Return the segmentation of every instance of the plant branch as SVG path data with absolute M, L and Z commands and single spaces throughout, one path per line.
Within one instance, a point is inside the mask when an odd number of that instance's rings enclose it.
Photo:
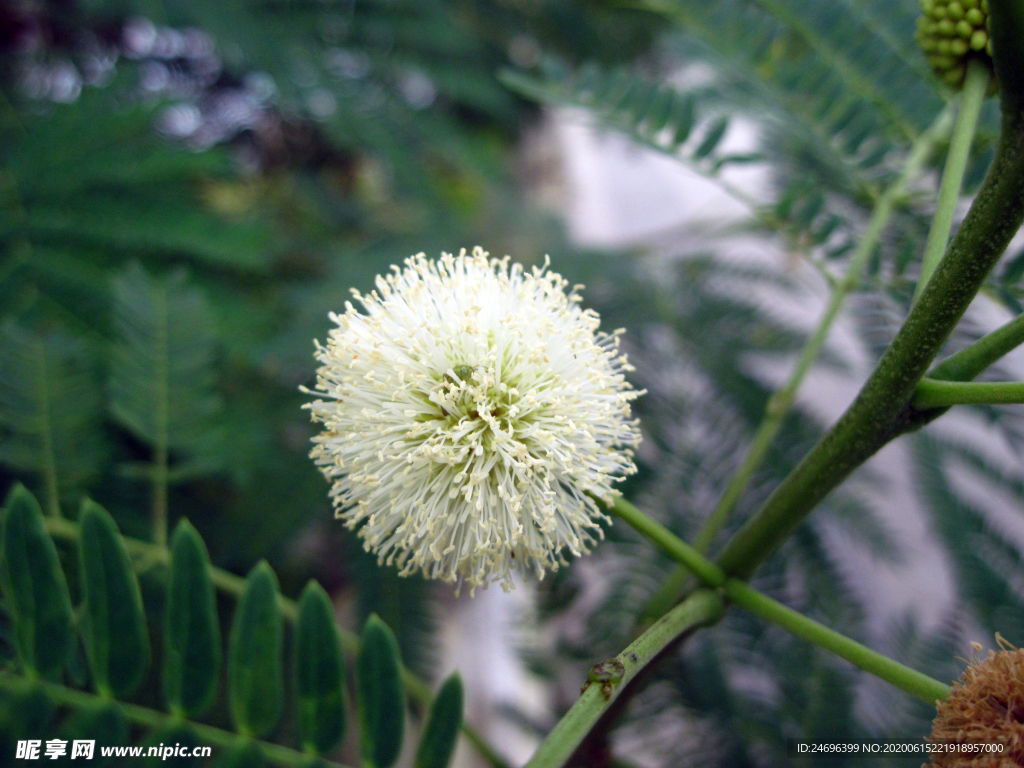
M 865 233 L 851 257 L 843 278 L 832 282 L 829 302 L 814 331 L 805 344 L 785 384 L 771 398 L 742 463 L 730 480 L 722 495 L 698 533 L 694 545 L 697 551 L 705 552 L 725 524 L 749 483 L 754 473 L 763 461 L 808 371 L 820 352 L 847 296 L 857 284 L 893 212 L 895 205 L 904 195 L 908 184 L 919 172 L 938 142 L 946 136 L 952 123 L 951 111 L 947 107 L 915 143 L 905 162 L 900 175 L 877 200 Z M 650 599 L 642 612 L 643 617 L 658 617 L 681 598 L 689 580 L 685 569 L 677 568 Z
M 813 620 L 759 592 L 741 580 L 727 577 L 716 564 L 706 559 L 692 547 L 674 535 L 664 526 L 647 516 L 633 505 L 619 499 L 611 509 L 614 514 L 653 542 L 691 571 L 709 587 L 721 587 L 729 601 L 848 661 L 858 667 L 931 704 L 947 695 L 950 687 L 879 653 Z
M 758 592 L 744 582 L 734 578 L 727 580 L 725 592 L 730 601 L 763 619 L 783 628 L 795 635 L 830 651 L 861 669 L 932 705 L 945 698 L 951 692 L 951 687 L 883 655 L 841 634 Z
M 660 547 L 690 573 L 696 576 L 705 586 L 720 587 L 725 583 L 726 576 L 719 566 L 706 558 L 694 547 L 675 535 L 666 527 L 644 513 L 631 503 L 621 497 L 616 499 L 610 511 L 614 515 L 628 524 L 637 531 Z
M 943 361 L 928 373 L 928 379 L 950 381 L 971 381 L 994 363 L 1024 342 L 1024 313 Z
M 1024 382 L 962 382 L 940 381 L 925 378 L 918 384 L 913 401 L 914 408 L 923 409 L 969 404 L 1024 404 Z
M 853 404 L 769 498 L 759 512 L 732 537 L 718 561 L 727 574 L 748 577 L 831 490 L 891 439 L 920 425 L 910 401 L 922 376 L 961 318 L 1024 219 L 1024 99 L 1003 99 L 1003 126 L 996 155 L 974 203 L 921 296 Z
M 772 396 L 742 464 L 730 481 L 718 503 L 698 533 L 694 546 L 701 552 L 706 551 L 727 520 L 754 473 L 760 465 L 792 404 L 797 392 L 812 364 L 819 354 L 847 296 L 856 286 L 898 202 L 904 196 L 908 183 L 917 176 L 938 142 L 947 135 L 952 123 L 951 111 L 946 108 L 914 144 L 899 176 L 878 199 L 863 237 L 852 254 L 843 278 L 832 290 L 829 302 L 814 331 L 805 344 L 785 384 Z
M 987 63 L 979 59 L 973 59 L 969 61 L 961 98 L 961 104 L 943 174 L 935 213 L 931 223 L 921 267 L 921 274 L 912 300 L 916 302 L 945 252 L 971 149 L 980 113 L 988 86 L 991 70 Z
M 801 37 L 810 48 L 860 96 L 876 105 L 908 139 L 915 140 L 919 137 L 916 128 L 901 111 L 899 107 L 883 95 L 873 83 L 865 76 L 860 68 L 850 62 L 846 55 L 820 34 L 788 5 L 777 0 L 759 0 L 759 4 Z
M 140 562 L 147 567 L 153 564 L 169 566 L 171 561 L 170 550 L 166 547 L 122 535 L 126 548 L 133 559 L 133 563 L 138 569 Z M 475 728 L 464 720 L 462 724 L 462 733 L 480 753 L 492 768 L 511 768 Z M 211 581 L 217 589 L 236 598 L 241 597 L 246 579 L 211 565 L 209 571 Z M 434 698 L 429 685 L 403 666 L 402 671 L 404 685 L 413 699 L 423 708 L 427 708 Z M 61 518 L 45 517 L 45 524 L 52 537 L 76 542 L 80 533 L 77 523 Z M 360 648 L 359 635 L 339 626 L 342 649 L 351 656 L 357 655 Z M 298 603 L 280 594 L 278 600 L 279 609 L 284 619 L 294 624 L 298 618 Z
M 585 686 L 579 698 L 548 735 L 524 768 L 557 768 L 566 762 L 607 709 L 612 705 L 631 680 L 670 643 L 685 633 L 717 620 L 723 611 L 723 602 L 716 592 L 704 589 L 696 592 L 669 612 L 613 659 L 621 664 L 622 676 L 606 687 L 599 682 Z
M 25 678 L 5 672 L 0 672 L 0 688 L 9 691 L 18 691 L 39 686 L 50 699 L 61 705 L 78 708 L 84 708 L 111 703 L 116 704 L 130 722 L 152 729 L 177 725 L 187 725 L 204 742 L 221 747 L 231 747 L 254 742 L 264 756 L 276 764 L 306 768 L 310 763 L 310 755 L 281 745 L 263 741 L 249 739 L 238 734 L 189 720 L 185 720 L 144 706 L 113 700 L 109 698 L 50 682 L 36 681 L 26 684 Z M 343 764 L 319 758 L 318 764 L 338 768 L 348 768 Z

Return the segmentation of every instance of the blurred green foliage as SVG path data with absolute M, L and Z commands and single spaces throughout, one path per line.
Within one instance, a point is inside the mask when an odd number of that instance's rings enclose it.
M 71 514 L 84 493 L 105 502 L 127 533 L 148 538 L 152 507 L 167 506 L 171 522 L 187 513 L 209 542 L 214 563 L 242 570 L 264 555 L 283 568 L 286 584 L 297 585 L 314 570 L 334 585 L 357 583 L 363 617 L 375 609 L 394 626 L 410 625 L 406 653 L 425 663 L 423 587 L 380 573 L 371 559 L 357 554 L 329 518 L 324 484 L 306 457 L 311 432 L 297 387 L 313 377 L 312 338 L 322 338 L 351 287 L 369 288 L 373 277 L 410 254 L 482 244 L 529 262 L 564 243 L 553 220 L 524 204 L 514 167 L 515 144 L 535 110 L 498 84 L 495 73 L 512 51 L 526 61 L 543 42 L 575 58 L 622 60 L 645 51 L 654 29 L 647 15 L 584 4 L 541 3 L 518 6 L 492 2 L 208 3 L 81 3 L 13 4 L 4 8 L 3 99 L 0 117 L 0 335 L 0 452 L 4 486 L 19 478 L 38 491 L 47 508 Z M 174 132 L 174 118 L 197 115 L 214 138 L 195 141 Z M 312 558 L 301 548 L 314 529 L 318 550 Z
M 586 302 L 601 311 L 604 328 L 628 327 L 627 348 L 648 395 L 637 404 L 646 435 L 638 473 L 623 489 L 632 500 L 690 539 L 728 480 L 772 393 L 748 361 L 792 357 L 804 337 L 759 301 L 766 286 L 785 302 L 796 284 L 779 270 L 739 264 L 681 244 L 667 263 L 584 253 L 568 245 L 557 222 L 524 200 L 518 143 L 537 115 L 532 99 L 589 110 L 595 121 L 719 180 L 735 165 L 763 167 L 772 183 L 743 230 L 756 247 L 771 246 L 822 264 L 842 264 L 908 148 L 948 98 L 912 43 L 915 2 L 786 0 L 609 4 L 595 0 L 340 0 L 336 2 L 51 1 L 0 6 L 0 492 L 20 480 L 36 492 L 45 511 L 74 518 L 85 495 L 103 503 L 126 535 L 149 540 L 187 516 L 201 534 L 214 564 L 242 575 L 267 557 L 291 597 L 312 576 L 356 604 L 359 626 L 374 612 L 394 631 L 404 663 L 431 678 L 437 620 L 433 585 L 380 568 L 331 517 L 325 484 L 307 457 L 312 431 L 297 387 L 313 379 L 312 339 L 326 336 L 329 312 L 404 256 L 479 245 L 530 264 L 550 251 L 556 269 L 587 285 Z M 775 628 L 734 613 L 659 666 L 623 718 L 625 738 L 642 739 L 668 765 L 760 765 L 781 762 L 787 737 L 850 739 L 873 735 L 920 737 L 931 714 Z M 758 588 L 941 679 L 953 677 L 968 620 L 1021 644 L 1023 602 L 1013 580 L 1022 557 L 949 482 L 949 466 L 965 466 L 1017 503 L 1024 487 L 977 451 L 931 434 L 913 438 L 913 477 L 960 585 L 957 605 L 939 632 L 925 635 L 909 620 L 870 634 L 870 606 L 851 581 L 835 542 L 855 542 L 881 561 L 900 558 L 901 544 L 855 494 L 836 493 L 759 574 Z M 530 651 L 533 670 L 574 692 L 592 660 L 619 651 L 672 564 L 635 537 L 614 527 L 597 555 L 541 584 L 539 612 L 555 642 Z M 899 206 L 852 304 L 855 329 L 869 354 L 883 349 L 908 304 L 932 206 L 927 185 Z M 730 523 L 740 525 L 822 432 L 815 417 L 795 410 Z M 1021 309 L 1024 253 L 997 269 L 986 293 L 1015 313 Z M 47 704 L 28 697 L 0 709 L 0 724 L 24 733 L 51 719 Z M 997 117 L 991 105 L 983 116 L 965 192 L 976 189 L 990 157 Z M 1006 410 L 984 409 L 994 434 L 1019 449 L 1024 429 Z M 727 151 L 731 130 L 746 119 L 761 131 L 755 152 Z M 0 623 L 0 659 L 9 667 L 17 656 L 10 605 Z M 143 573 L 142 598 L 149 621 L 163 613 L 162 591 Z M 78 647 L 64 675 L 83 686 L 87 661 Z M 302 739 L 329 741 L 316 717 L 306 713 Z M 135 698 L 157 701 L 159 675 L 149 674 Z M 232 717 L 222 703 L 203 717 L 223 725 Z M 842 373 L 843 355 L 826 353 L 819 364 Z M 304 702 L 321 696 L 311 678 L 302 683 Z M 951 344 L 963 345 L 977 333 L 969 326 Z M 125 728 L 109 716 L 103 733 Z
M 276 567 L 284 594 L 295 595 L 308 577 L 317 576 L 331 592 L 353 596 L 359 625 L 375 611 L 395 631 L 405 663 L 432 678 L 435 621 L 431 585 L 381 569 L 331 517 L 326 485 L 307 457 L 313 432 L 297 387 L 313 378 L 312 339 L 325 337 L 330 310 L 340 310 L 352 287 L 369 289 L 374 276 L 413 253 L 482 246 L 529 263 L 566 246 L 557 221 L 526 203 L 517 169 L 518 142 L 537 110 L 497 82 L 496 71 L 511 60 L 528 64 L 544 45 L 576 60 L 624 61 L 645 53 L 654 37 L 653 16 L 594 3 L 353 2 L 332 3 L 56 2 L 3 4 L 0 18 L 0 492 L 21 480 L 37 494 L 46 512 L 75 519 L 82 499 L 90 496 L 110 511 L 124 535 L 157 541 L 185 515 L 197 526 L 214 564 L 243 574 L 264 556 Z M 145 610 L 153 622 L 162 614 L 163 591 L 150 577 L 141 579 Z M 0 618 L 0 655 L 9 667 L 16 658 L 8 608 Z M 158 701 L 159 675 L 149 674 L 135 699 Z M 231 722 L 223 704 L 204 717 L 223 725 Z M 85 659 L 76 653 L 77 684 L 85 682 Z

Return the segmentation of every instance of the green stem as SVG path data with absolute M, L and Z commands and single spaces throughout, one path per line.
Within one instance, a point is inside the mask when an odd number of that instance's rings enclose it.
M 621 519 L 660 547 L 690 573 L 696 576 L 707 586 L 719 587 L 724 584 L 726 576 L 719 566 L 707 559 L 694 547 L 675 535 L 666 527 L 644 513 L 631 503 L 620 497 L 614 503 L 610 510 L 612 514 Z
M 137 568 L 139 563 L 170 565 L 171 557 L 168 547 L 122 536 L 126 548 L 133 559 L 133 563 Z M 478 730 L 464 720 L 462 724 L 463 735 L 474 745 L 492 768 L 511 768 L 487 742 Z M 241 597 L 246 579 L 211 565 L 209 571 L 211 581 L 217 589 L 236 598 Z M 403 682 L 412 699 L 425 709 L 433 701 L 433 694 L 429 685 L 403 666 Z M 79 526 L 70 520 L 47 517 L 44 522 L 51 536 L 69 541 L 77 541 L 79 536 Z M 339 626 L 342 649 L 351 656 L 357 655 L 360 648 L 360 636 Z M 278 603 L 281 614 L 288 621 L 294 623 L 298 620 L 298 603 L 280 594 Z
M 124 702 L 115 702 L 130 722 L 152 729 L 185 724 L 205 743 L 222 747 L 233 747 L 250 741 L 237 734 L 204 724 L 184 720 L 150 708 Z M 35 681 L 27 686 L 24 677 L 0 671 L 0 688 L 9 691 L 22 691 L 31 686 L 39 686 L 51 700 L 60 705 L 78 708 L 95 707 L 111 703 L 109 698 L 44 681 Z M 262 754 L 271 761 L 280 765 L 306 768 L 310 763 L 310 755 L 278 744 L 255 740 Z M 340 768 L 347 768 L 343 764 L 321 759 L 318 764 Z
M 928 375 L 929 379 L 952 381 L 971 381 L 994 363 L 1024 342 L 1024 313 L 938 364 Z
M 709 587 L 721 587 L 731 602 L 850 662 L 856 666 L 931 704 L 947 695 L 950 690 L 948 686 L 879 653 L 793 610 L 757 591 L 739 579 L 729 578 L 716 566 L 658 522 L 648 517 L 633 505 L 618 500 L 612 508 L 612 513 L 641 533 L 692 572 Z
M 920 425 L 909 403 L 921 378 L 955 327 L 1024 219 L 1024 102 L 1014 111 L 1004 98 L 1003 127 L 995 157 L 977 197 L 926 288 L 853 404 L 769 498 L 761 509 L 728 542 L 718 562 L 729 575 L 749 576 L 832 489 L 894 437 Z
M 935 212 L 929 232 L 923 257 L 920 276 L 913 300 L 916 302 L 946 250 L 950 232 L 980 113 L 988 86 L 991 71 L 988 64 L 979 59 L 969 61 L 961 98 L 961 104 L 943 174 Z
M 932 705 L 945 698 L 951 692 L 951 687 L 870 649 L 843 635 L 758 592 L 745 583 L 736 579 L 728 579 L 724 590 L 731 602 L 766 620 L 789 631 L 795 635 L 830 651 L 861 669 Z
M 757 469 L 763 461 L 807 373 L 823 347 L 831 328 L 849 292 L 855 288 L 898 202 L 903 196 L 909 183 L 919 172 L 938 142 L 947 134 L 952 123 L 951 112 L 947 107 L 915 143 L 899 176 L 878 199 L 864 235 L 851 257 L 842 280 L 833 284 L 829 302 L 816 328 L 805 344 L 787 381 L 772 397 L 744 458 L 713 510 L 697 534 L 694 547 L 701 552 L 706 551 L 728 519 Z M 662 614 L 681 597 L 687 583 L 687 572 L 677 568 L 648 602 L 641 615 L 652 618 Z
M 716 592 L 708 590 L 698 590 L 655 623 L 615 658 L 622 666 L 624 676 L 605 687 L 598 683 L 588 685 L 578 699 L 548 735 L 524 768 L 557 768 L 566 762 L 607 709 L 612 705 L 630 681 L 668 645 L 683 634 L 718 620 L 723 610 L 723 602 Z
M 914 408 L 923 409 L 968 404 L 1024 404 L 1024 382 L 960 382 L 940 381 L 924 378 L 918 385 L 913 401 Z
M 829 302 L 814 331 L 805 344 L 785 384 L 772 397 L 742 464 L 730 482 L 718 503 L 696 537 L 695 547 L 702 552 L 706 550 L 728 518 L 757 468 L 762 462 L 809 369 L 820 352 L 847 296 L 856 286 L 897 204 L 904 195 L 909 182 L 916 177 L 939 141 L 946 136 L 952 123 L 951 111 L 947 108 L 914 144 L 899 176 L 879 197 L 864 235 L 851 256 L 844 277 L 833 289 Z

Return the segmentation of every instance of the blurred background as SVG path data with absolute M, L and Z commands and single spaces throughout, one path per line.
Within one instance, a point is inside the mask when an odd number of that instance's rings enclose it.
M 625 326 L 645 439 L 625 495 L 678 533 L 691 539 L 738 465 L 772 391 L 785 380 L 880 192 L 896 175 L 911 143 L 948 99 L 912 42 L 916 3 L 865 0 L 620 4 L 586 0 L 346 0 L 317 2 L 10 0 L 0 5 L 0 493 L 21 480 L 52 510 L 73 516 L 85 495 L 107 506 L 126 535 L 148 540 L 155 489 L 165 484 L 170 524 L 185 516 L 201 531 L 215 565 L 243 575 L 262 557 L 273 565 L 288 596 L 316 577 L 331 594 L 343 625 L 356 629 L 375 611 L 396 631 L 406 665 L 434 683 L 457 667 L 467 684 L 467 714 L 514 766 L 522 763 L 577 695 L 588 666 L 626 645 L 673 563 L 631 533 L 613 527 L 597 553 L 541 582 L 454 598 L 451 588 L 382 568 L 332 516 L 325 482 L 308 458 L 312 429 L 298 387 L 314 381 L 313 339 L 326 337 L 329 313 L 407 255 L 481 247 L 531 265 L 550 253 L 553 268 L 579 284 L 607 330 Z M 759 589 L 942 680 L 956 677 L 974 639 L 991 648 L 996 630 L 1018 646 L 1024 642 L 1022 421 L 1019 407 L 962 409 L 885 449 L 814 515 L 757 576 Z M 604 737 L 621 766 L 770 765 L 785 762 L 785 738 L 919 737 L 928 731 L 929 710 L 841 662 L 747 616 L 732 614 L 663 661 Z M 933 203 L 941 154 L 896 213 L 777 439 L 718 542 L 750 515 L 851 399 L 907 311 Z M 1019 313 L 1024 255 L 1018 239 L 949 347 L 957 349 Z M 965 192 L 980 184 L 998 127 L 996 104 L 984 111 Z M 154 371 L 165 373 L 166 432 L 154 428 Z M 993 376 L 1024 378 L 1024 355 L 1006 357 Z M 0 658 L 14 658 L 9 622 L 0 622 Z M 485 765 L 464 743 L 455 765 Z M 220 704 L 206 719 L 228 722 Z

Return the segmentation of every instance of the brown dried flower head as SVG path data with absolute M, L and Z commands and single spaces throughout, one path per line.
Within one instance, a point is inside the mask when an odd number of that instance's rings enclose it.
M 975 661 L 966 669 L 948 697 L 939 703 L 929 742 L 947 746 L 949 751 L 932 754 L 932 765 L 941 768 L 1008 768 L 1024 765 L 1024 650 L 1015 648 L 997 634 L 1000 652 L 990 651 L 987 658 Z M 1000 745 L 971 752 L 965 745 Z

